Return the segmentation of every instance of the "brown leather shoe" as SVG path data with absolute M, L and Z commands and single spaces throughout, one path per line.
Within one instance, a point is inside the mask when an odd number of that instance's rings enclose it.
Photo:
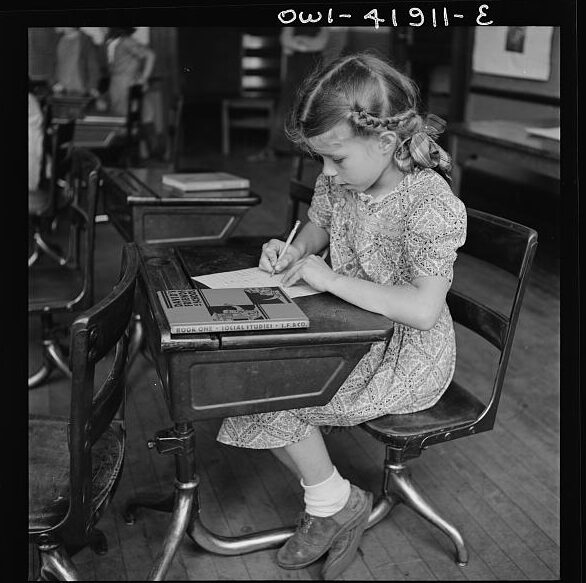
M 277 562 L 283 569 L 298 569 L 306 567 L 320 558 L 328 551 L 335 539 L 347 531 L 365 522 L 368 518 L 372 504 L 372 494 L 366 492 L 351 484 L 350 496 L 346 504 L 339 512 L 329 517 L 317 517 L 304 512 L 294 535 L 277 552 Z M 358 536 L 358 540 L 364 528 L 362 527 Z M 341 564 L 345 565 L 347 559 Z
M 322 569 L 322 578 L 325 580 L 332 580 L 337 578 L 353 561 L 361 539 L 367 524 L 372 504 L 372 493 L 367 493 L 369 499 L 369 503 L 367 507 L 361 515 L 359 520 L 354 527 L 347 530 L 336 537 L 332 543 L 326 560 Z

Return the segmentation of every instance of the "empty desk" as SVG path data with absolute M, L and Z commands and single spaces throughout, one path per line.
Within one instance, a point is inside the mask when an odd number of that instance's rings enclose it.
M 560 178 L 560 141 L 535 136 L 527 132 L 527 127 L 552 127 L 560 124 L 555 122 L 517 122 L 505 120 L 490 120 L 488 121 L 474 121 L 450 125 L 450 152 L 455 163 L 453 188 L 455 193 L 460 195 L 461 175 L 467 162 L 477 158 L 488 158 L 501 163 L 510 164 L 558 179 Z
M 113 224 L 126 240 L 140 243 L 175 244 L 191 243 L 210 244 L 222 242 L 230 235 L 246 212 L 261 201 L 260 197 L 249 190 L 210 191 L 194 193 L 182 191 L 162 184 L 162 175 L 171 171 L 158 168 L 136 168 L 130 169 L 104 168 L 102 189 L 104 209 Z

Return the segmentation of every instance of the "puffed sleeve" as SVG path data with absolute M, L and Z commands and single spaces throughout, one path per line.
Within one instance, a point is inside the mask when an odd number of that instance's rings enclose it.
M 314 192 L 311 204 L 308 210 L 308 218 L 316 225 L 325 229 L 329 234 L 331 219 L 333 205 L 331 188 L 330 183 L 323 173 L 319 173 L 315 183 Z
M 453 265 L 456 258 L 456 250 L 464 244 L 466 236 L 467 217 L 465 207 L 461 200 L 455 196 L 447 186 L 443 187 L 439 180 L 432 180 L 422 185 L 423 192 L 415 197 L 406 224 L 406 253 L 411 279 L 423 276 L 440 276 L 446 278 L 451 284 L 453 277 Z

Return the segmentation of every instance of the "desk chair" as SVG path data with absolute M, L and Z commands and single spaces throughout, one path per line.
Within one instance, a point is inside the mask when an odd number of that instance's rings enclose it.
M 172 169 L 180 168 L 180 160 L 182 152 L 184 140 L 184 134 L 182 124 L 184 101 L 183 94 L 179 94 L 175 98 L 172 106 L 170 110 L 168 130 L 167 149 L 165 156 L 165 160 L 170 163 Z
M 143 136 L 142 123 L 143 90 L 141 85 L 134 85 L 129 88 L 129 93 L 125 126 L 123 132 L 117 133 L 113 139 L 103 146 L 97 148 L 92 146 L 91 151 L 97 154 L 106 166 L 124 167 L 135 166 L 140 164 L 139 145 Z
M 242 37 L 240 62 L 241 70 L 240 95 L 222 100 L 222 153 L 227 156 L 230 152 L 230 129 L 235 128 L 258 129 L 270 130 L 272 125 L 276 102 L 280 89 L 284 71 L 284 60 L 278 36 L 274 35 L 260 35 L 244 33 Z
M 486 404 L 475 395 L 474 387 L 463 385 L 453 381 L 436 405 L 423 411 L 400 415 L 387 415 L 364 423 L 359 426 L 386 446 L 382 494 L 375 504 L 369 520 L 368 528 L 377 523 L 399 503 L 404 503 L 445 533 L 455 545 L 457 562 L 463 566 L 468 562 L 468 553 L 461 535 L 458 530 L 438 514 L 422 497 L 411 482 L 406 462 L 421 455 L 423 450 L 446 441 L 472 436 L 493 428 L 516 327 L 529 272 L 537 246 L 537 233 L 532 229 L 505 219 L 468 208 L 468 224 L 466 244 L 459 251 L 513 275 L 516 281 L 514 297 L 502 313 L 453 288 L 448 292 L 447 302 L 455 323 L 461 325 L 498 350 L 499 358 L 490 398 Z
M 186 166 L 181 163 L 184 145 L 183 115 L 184 107 L 184 96 L 180 93 L 174 98 L 173 103 L 169 111 L 169 121 L 167 131 L 167 146 L 164 158 L 167 163 L 166 166 L 169 172 L 174 173 L 185 173 L 212 172 L 209 168 Z
M 69 419 L 29 414 L 29 550 L 34 550 L 34 562 L 41 567 L 29 580 L 67 580 L 80 580 L 70 555 L 89 544 L 100 555 L 108 551 L 104 535 L 95 526 L 114 493 L 120 478 L 125 450 L 124 406 L 128 341 L 127 329 L 132 311 L 139 256 L 134 244 L 129 244 L 123 249 L 121 279 L 106 298 L 76 318 L 71 327 L 71 353 L 72 371 L 70 412 Z M 95 371 L 100 363 L 110 373 L 96 378 Z M 113 362 L 108 358 L 115 347 Z
M 126 126 L 126 140 L 124 156 L 124 161 L 127 166 L 138 163 L 140 159 L 139 150 L 139 145 L 143 135 L 142 126 L 143 89 L 141 85 L 134 85 L 129 88 L 128 108 Z
M 71 162 L 71 153 L 75 128 L 75 119 L 65 123 L 52 123 L 50 109 L 47 105 L 44 115 L 45 132 L 41 165 L 41 173 L 38 188 L 29 192 L 28 204 L 29 218 L 33 232 L 32 237 L 32 251 L 28 259 L 29 268 L 37 262 L 42 253 L 63 266 L 67 261 L 45 238 L 48 232 L 55 227 L 55 223 L 58 212 L 68 204 L 70 192 L 67 177 Z
M 29 314 L 40 316 L 42 328 L 43 363 L 39 370 L 29 377 L 28 386 L 32 388 L 39 386 L 50 374 L 56 368 L 68 376 L 72 376 L 59 342 L 59 329 L 55 324 L 53 318 L 55 314 L 71 313 L 85 309 L 93 304 L 93 273 L 96 205 L 98 188 L 100 160 L 86 149 L 74 148 L 72 153 L 71 182 L 74 199 L 63 214 L 64 226 L 68 231 L 69 259 L 63 264 L 38 264 L 29 268 Z

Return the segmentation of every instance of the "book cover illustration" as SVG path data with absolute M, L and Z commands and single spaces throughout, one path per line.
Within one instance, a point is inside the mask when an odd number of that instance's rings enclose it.
M 200 172 L 196 173 L 186 173 L 164 174 L 162 177 L 162 183 L 184 191 L 232 190 L 241 189 L 248 189 L 250 186 L 250 181 L 246 178 L 241 177 L 225 172 Z
M 281 287 L 274 287 L 169 290 L 156 292 L 167 317 L 172 334 L 251 330 L 258 330 L 296 328 L 305 328 L 309 326 L 309 320 L 305 314 L 288 296 Z

